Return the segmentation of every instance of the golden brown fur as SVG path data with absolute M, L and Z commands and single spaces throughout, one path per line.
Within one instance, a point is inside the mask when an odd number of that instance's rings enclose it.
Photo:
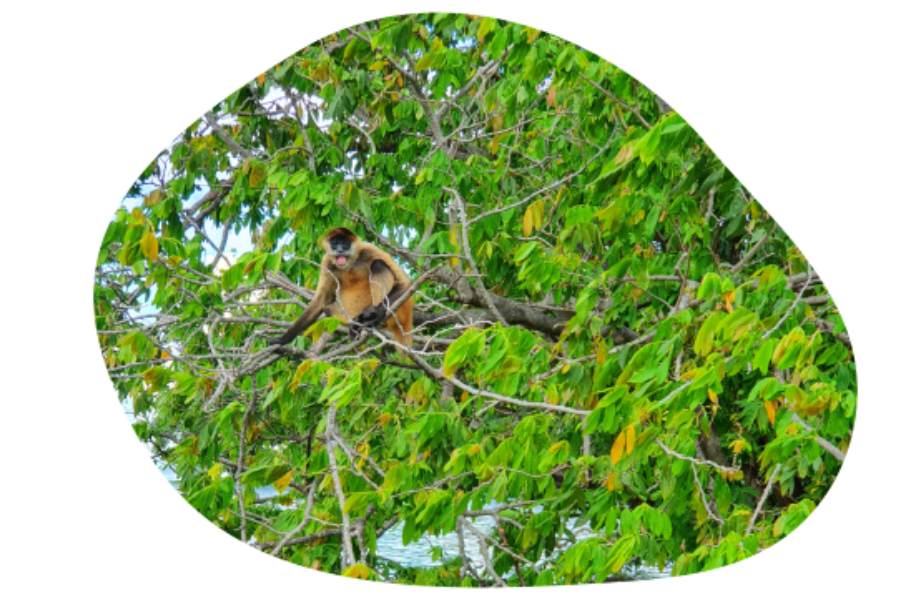
M 284 345 L 288 343 L 313 323 L 323 312 L 351 324 L 351 331 L 356 331 L 361 326 L 377 326 L 383 323 L 397 341 L 407 346 L 411 344 L 413 301 L 410 296 L 391 314 L 387 314 L 388 306 L 396 301 L 410 285 L 410 279 L 389 255 L 374 245 L 360 240 L 346 227 L 330 230 L 319 243 L 326 252 L 321 261 L 316 291 L 306 310 L 275 343 Z

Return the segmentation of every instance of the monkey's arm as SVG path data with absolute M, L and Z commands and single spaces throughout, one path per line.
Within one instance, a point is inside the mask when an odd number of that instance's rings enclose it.
M 387 318 L 387 308 L 392 305 L 402 296 L 409 286 L 409 282 L 405 275 L 396 271 L 400 270 L 389 257 L 374 259 L 370 266 L 370 282 L 373 294 L 373 304 L 358 315 L 355 320 L 364 326 L 373 327 L 381 324 Z M 390 261 L 390 266 L 386 261 Z
M 336 286 L 333 276 L 327 267 L 327 263 L 323 258 L 316 291 L 307 308 L 295 322 L 279 337 L 273 341 L 273 345 L 285 345 L 289 343 L 307 328 L 325 311 L 327 306 L 334 302 Z

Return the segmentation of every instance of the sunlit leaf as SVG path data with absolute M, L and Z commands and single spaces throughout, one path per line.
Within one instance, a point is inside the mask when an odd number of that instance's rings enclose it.
M 610 451 L 610 457 L 613 465 L 616 465 L 621 459 L 626 446 L 626 435 L 625 431 L 621 431 L 616 437 Z

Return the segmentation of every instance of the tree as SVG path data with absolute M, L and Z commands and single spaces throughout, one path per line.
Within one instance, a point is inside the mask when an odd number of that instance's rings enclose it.
M 488 18 L 432 14 L 385 19 L 349 28 L 289 57 L 228 97 L 185 130 L 140 175 L 107 229 L 98 258 L 95 293 L 97 328 L 108 370 L 139 434 L 191 505 L 231 535 L 291 562 L 357 577 L 441 585 L 530 585 L 608 580 L 630 564 L 650 565 L 679 574 L 714 568 L 756 553 L 795 529 L 820 501 L 841 468 L 857 402 L 855 366 L 846 330 L 820 279 L 793 243 L 676 112 L 627 74 L 576 46 L 535 30 Z M 323 318 L 281 354 L 267 343 L 299 314 L 317 280 L 317 236 L 342 224 L 396 256 L 413 278 L 417 311 L 413 349 L 403 349 L 377 329 L 350 340 L 335 319 Z M 432 533 L 473 537 L 480 549 L 474 555 L 463 545 L 438 568 L 397 565 L 378 555 L 376 541 L 389 527 L 401 527 L 404 542 Z M 252 246 L 233 258 L 225 251 L 232 236 L 249 236 Z M 488 534 L 471 525 L 479 515 L 494 521 Z

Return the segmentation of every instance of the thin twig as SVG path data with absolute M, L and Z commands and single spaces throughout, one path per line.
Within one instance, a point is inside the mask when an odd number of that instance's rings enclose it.
M 222 128 L 214 114 L 210 111 L 205 114 L 208 123 L 216 135 L 218 137 L 234 152 L 243 158 L 248 159 L 252 157 L 252 154 L 246 149 L 241 146 Z
M 508 323 L 498 309 L 484 285 L 484 283 L 472 254 L 469 242 L 469 223 L 467 219 L 467 213 L 466 204 L 458 190 L 454 188 L 445 186 L 443 189 L 452 195 L 455 200 L 460 225 L 462 248 L 465 259 L 469 264 L 472 271 L 475 275 L 474 284 L 482 302 L 486 304 L 496 319 L 504 326 L 508 326 Z
M 706 511 L 707 515 L 721 526 L 724 525 L 724 520 L 716 513 L 714 509 L 709 503 L 698 476 L 697 469 L 696 467 L 692 462 L 691 467 L 694 480 L 699 493 L 700 500 Z
M 813 277 L 813 272 L 809 271 L 806 281 L 800 290 L 797 292 L 794 300 L 790 306 L 782 315 L 778 322 L 761 336 L 761 339 L 766 339 L 783 324 L 785 320 L 789 317 L 802 299 L 803 294 L 809 285 Z
M 240 526 L 241 540 L 247 542 L 246 519 L 247 519 L 243 494 L 243 486 L 241 482 L 241 477 L 244 465 L 244 459 L 246 438 L 246 434 L 250 418 L 258 397 L 255 381 L 254 379 L 251 399 L 246 408 L 242 421 L 239 439 L 237 463 L 235 468 L 234 479 L 235 492 L 238 500 L 241 521 Z
M 305 528 L 309 524 L 317 480 L 309 484 L 303 518 L 299 524 L 284 535 L 282 538 L 272 550 L 270 554 L 277 556 L 281 550 L 294 536 Z
M 687 461 L 695 465 L 712 467 L 723 472 L 736 473 L 741 472 L 741 469 L 734 467 L 728 467 L 707 459 L 700 459 L 682 454 L 670 448 L 660 440 L 656 440 L 656 444 L 667 454 L 676 458 Z
M 646 129 L 650 129 L 651 127 L 650 123 L 642 116 L 638 108 L 627 103 L 602 86 L 602 85 L 586 77 L 582 77 L 583 80 L 587 82 L 593 87 L 628 111 L 634 115 Z
M 816 434 L 813 427 L 801 419 L 796 413 L 791 413 L 791 420 L 799 425 L 808 432 L 813 432 L 815 440 L 819 446 L 839 461 L 843 462 L 845 458 L 845 454 L 836 446 L 824 438 Z
M 616 130 L 614 130 L 607 141 L 606 144 L 587 160 L 583 162 L 581 167 L 567 175 L 527 195 L 521 199 L 510 204 L 494 208 L 481 213 L 470 220 L 468 224 L 473 225 L 479 221 L 490 216 L 516 208 L 529 202 L 533 199 L 555 189 L 577 177 L 608 149 L 615 137 Z
M 765 488 L 761 496 L 758 501 L 754 511 L 744 533 L 745 536 L 750 534 L 763 506 L 771 492 L 775 481 L 781 469 L 782 465 L 778 464 L 770 475 Z
M 737 263 L 730 268 L 731 272 L 736 273 L 738 272 L 747 265 L 752 257 L 753 257 L 769 238 L 769 233 L 767 230 L 760 239 L 750 248 L 747 251 Z
M 336 429 L 336 405 L 333 401 L 328 408 L 326 424 L 326 449 L 329 461 L 330 471 L 335 494 L 338 504 L 342 523 L 341 527 L 342 543 L 341 563 L 342 571 L 356 562 L 352 544 L 352 530 L 348 515 L 345 507 L 346 503 L 340 480 L 335 451 L 335 438 L 333 434 Z

